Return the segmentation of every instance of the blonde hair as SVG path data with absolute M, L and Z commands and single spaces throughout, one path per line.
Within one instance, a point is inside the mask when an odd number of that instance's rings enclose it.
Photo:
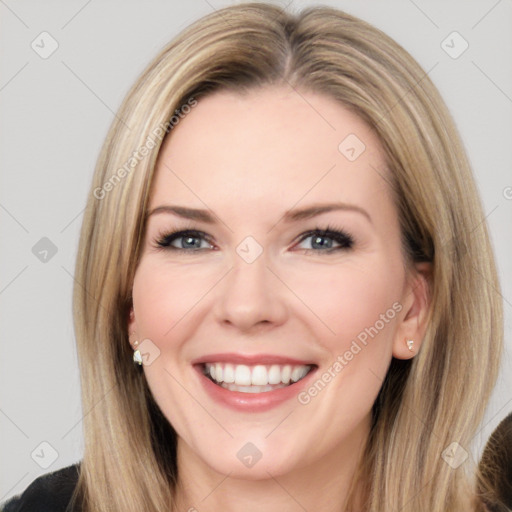
M 83 501 L 83 511 L 158 511 L 170 509 L 176 480 L 176 434 L 154 402 L 143 375 L 133 365 L 127 330 L 132 285 L 144 232 L 144 221 L 156 161 L 165 130 L 171 137 L 179 111 L 217 90 L 248 91 L 256 87 L 288 84 L 297 90 L 324 93 L 358 114 L 378 135 L 385 153 L 401 222 L 406 260 L 432 262 L 430 322 L 419 354 L 410 362 L 393 361 L 373 410 L 374 422 L 360 473 L 367 499 L 365 510 L 373 512 L 412 511 L 479 510 L 473 476 L 464 471 L 468 463 L 455 470 L 443 460 L 442 453 L 453 441 L 468 451 L 496 379 L 502 346 L 502 312 L 494 261 L 482 210 L 468 161 L 448 111 L 428 76 L 405 50 L 373 26 L 333 8 L 308 8 L 295 16 L 270 4 L 243 4 L 219 10 L 197 21 L 164 48 L 132 87 L 116 116 L 100 154 L 84 218 L 77 260 L 74 311 L 82 383 L 85 447 L 76 499 Z

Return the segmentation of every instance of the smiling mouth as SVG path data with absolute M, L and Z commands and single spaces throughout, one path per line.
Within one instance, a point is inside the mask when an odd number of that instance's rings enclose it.
M 219 386 L 230 391 L 234 391 L 246 393 L 263 393 L 290 386 L 298 382 L 308 375 L 317 365 L 293 365 L 289 364 L 255 365 L 234 364 L 217 362 L 218 363 L 204 363 L 202 366 L 203 374 L 213 382 Z

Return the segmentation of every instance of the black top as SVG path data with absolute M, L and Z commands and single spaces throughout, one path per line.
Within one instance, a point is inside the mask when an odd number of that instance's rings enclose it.
M 80 463 L 78 463 L 43 475 L 34 480 L 26 489 L 23 493 L 9 500 L 0 507 L 1 512 L 71 512 L 71 509 L 67 509 L 78 480 Z

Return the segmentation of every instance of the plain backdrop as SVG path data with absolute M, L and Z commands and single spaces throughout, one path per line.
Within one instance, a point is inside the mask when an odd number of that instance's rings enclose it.
M 0 0 L 0 71 L 1 131 L 0 216 L 1 236 L 0 267 L 1 348 L 0 357 L 0 502 L 22 491 L 36 477 L 82 459 L 82 418 L 85 413 L 80 406 L 78 369 L 71 313 L 71 298 L 77 243 L 85 201 L 98 153 L 110 123 L 127 90 L 145 66 L 172 37 L 197 18 L 234 2 L 195 0 L 185 2 L 108 0 L 46 1 Z M 344 0 L 322 2 L 345 10 L 375 24 L 401 44 L 418 60 L 442 93 L 458 125 L 475 172 L 498 261 L 505 312 L 506 350 L 502 372 L 480 431 L 474 439 L 473 454 L 477 458 L 486 439 L 497 424 L 512 408 L 512 338 L 511 334 L 512 284 L 512 8 L 511 0 L 450 1 L 414 0 Z M 295 10 L 315 2 L 275 2 Z

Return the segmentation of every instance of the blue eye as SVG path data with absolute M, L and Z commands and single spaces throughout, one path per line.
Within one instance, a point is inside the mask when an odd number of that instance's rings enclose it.
M 341 250 L 347 250 L 352 248 L 354 244 L 353 238 L 346 232 L 329 228 L 325 229 L 316 229 L 304 234 L 299 241 L 300 244 L 306 240 L 311 239 L 310 248 L 299 248 L 303 250 L 318 252 L 331 252 Z
M 167 234 L 157 240 L 157 247 L 166 248 L 174 250 L 195 251 L 206 249 L 211 249 L 212 245 L 208 241 L 208 236 L 202 232 L 194 230 L 187 230 L 183 231 L 179 231 Z M 202 242 L 206 242 L 208 246 L 202 246 Z M 173 243 L 177 241 L 177 246 Z
M 342 250 L 350 250 L 354 244 L 354 240 L 351 235 L 342 230 L 327 227 L 326 229 L 317 228 L 302 234 L 297 244 L 301 244 L 310 239 L 310 247 L 298 247 L 298 249 L 306 252 L 329 253 Z M 214 246 L 210 241 L 209 235 L 201 231 L 190 229 L 172 232 L 162 235 L 155 241 L 157 248 L 190 253 L 206 250 L 214 250 Z

